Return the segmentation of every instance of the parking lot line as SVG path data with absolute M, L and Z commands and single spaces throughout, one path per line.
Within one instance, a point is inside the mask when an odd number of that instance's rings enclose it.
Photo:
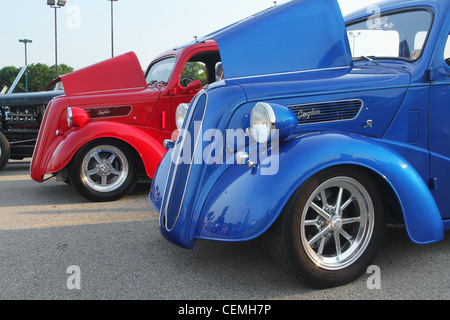
M 88 204 L 84 206 L 76 204 L 62 206 L 54 205 L 18 206 L 9 206 L 0 208 L 0 219 L 2 222 L 0 225 L 0 230 L 16 230 L 48 228 L 82 225 L 97 224 L 113 223 L 137 221 L 148 221 L 157 220 L 157 214 L 153 211 L 146 212 L 144 209 L 131 207 L 125 208 L 110 207 L 106 204 L 101 205 L 97 204 Z

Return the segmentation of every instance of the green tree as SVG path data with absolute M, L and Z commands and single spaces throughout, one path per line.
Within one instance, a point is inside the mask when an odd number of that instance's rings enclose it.
M 206 68 L 205 64 L 200 62 L 188 62 L 183 70 L 180 81 L 181 80 L 185 78 L 195 79 L 199 79 L 202 83 L 202 85 L 206 85 L 207 81 Z
M 54 74 L 50 68 L 47 64 L 38 63 L 29 65 L 28 70 L 28 87 L 30 92 L 43 91 L 46 84 L 50 82 L 54 78 Z
M 59 75 L 61 75 L 69 73 L 74 71 L 73 67 L 71 67 L 65 64 L 59 64 L 58 67 L 58 71 Z M 54 70 L 54 65 L 50 68 L 53 68 Z
M 12 66 L 6 66 L 0 70 L 0 78 L 1 78 L 11 83 L 13 83 L 14 80 L 19 73 L 20 71 L 20 69 L 16 67 Z
M 54 65 L 50 67 L 48 65 L 41 63 L 37 63 L 35 64 L 30 64 L 27 69 L 28 77 L 28 92 L 34 92 L 43 91 L 45 86 L 56 77 L 55 73 L 55 69 Z M 19 68 L 12 66 L 1 68 L 0 73 L 0 77 L 12 83 L 21 70 Z M 69 66 L 61 63 L 58 67 L 58 74 L 61 75 L 72 72 L 73 68 Z M 25 89 L 25 75 L 19 82 L 18 86 Z

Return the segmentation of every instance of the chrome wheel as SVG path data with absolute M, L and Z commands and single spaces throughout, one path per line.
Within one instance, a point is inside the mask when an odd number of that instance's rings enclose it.
M 300 234 L 302 246 L 310 260 L 318 267 L 327 270 L 341 270 L 354 263 L 365 251 L 371 239 L 374 227 L 374 207 L 369 193 L 361 183 L 350 177 L 334 177 L 324 182 L 316 188 L 306 202 L 301 216 L 300 227 Z
M 385 231 L 385 205 L 381 190 L 382 182 L 376 174 L 365 169 L 354 166 L 335 166 L 324 170 L 312 176 L 297 189 L 286 205 L 281 216 L 274 225 L 269 234 L 270 248 L 277 259 L 286 270 L 292 272 L 309 285 L 315 288 L 327 288 L 347 284 L 362 275 L 373 262 L 383 242 Z
M 81 166 L 81 178 L 88 187 L 95 191 L 107 193 L 115 190 L 121 187 L 126 180 L 129 174 L 129 164 L 126 156 L 119 148 L 109 145 L 100 145 L 87 152 L 82 161 Z

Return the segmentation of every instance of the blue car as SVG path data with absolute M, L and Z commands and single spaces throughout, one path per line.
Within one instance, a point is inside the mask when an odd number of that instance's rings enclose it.
M 387 224 L 403 224 L 412 242 L 423 244 L 439 241 L 450 227 L 450 118 L 450 2 L 442 0 L 387 1 L 355 13 L 344 20 L 336 0 L 295 0 L 271 8 L 197 40 L 214 39 L 219 45 L 224 77 L 196 95 L 189 106 L 181 104 L 177 111 L 179 129 L 172 140 L 165 142 L 167 153 L 160 164 L 152 184 L 149 199 L 160 215 L 160 229 L 164 237 L 178 246 L 192 249 L 197 239 L 237 242 L 250 240 L 264 235 L 269 250 L 274 252 L 278 260 L 309 285 L 318 288 L 338 286 L 351 282 L 364 273 L 373 261 L 382 244 Z

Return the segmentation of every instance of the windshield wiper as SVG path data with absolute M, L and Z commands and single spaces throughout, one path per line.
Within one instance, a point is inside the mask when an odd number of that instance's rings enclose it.
M 362 57 L 355 58 L 355 60 L 359 60 L 364 59 L 374 63 L 374 64 L 378 65 L 378 60 L 377 62 L 374 58 L 373 60 L 374 56 L 360 56 Z
M 148 85 L 154 85 L 161 84 L 165 86 L 167 85 L 167 82 L 160 80 L 162 81 L 155 80 L 153 80 L 149 82 Z

